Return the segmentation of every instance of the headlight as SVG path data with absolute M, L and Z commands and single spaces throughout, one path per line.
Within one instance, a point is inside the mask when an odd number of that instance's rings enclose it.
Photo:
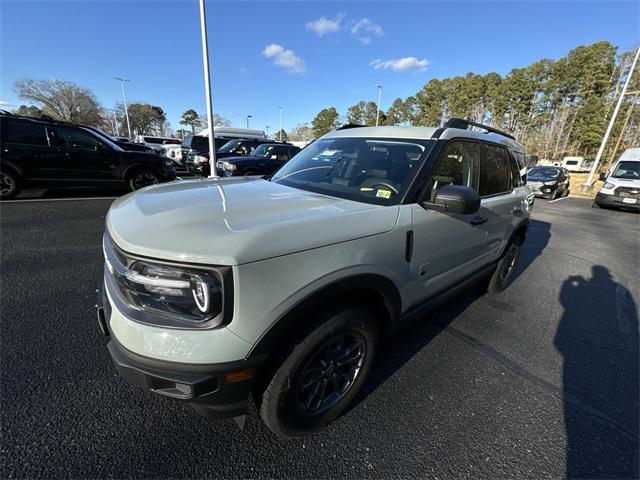
M 546 186 L 552 186 L 556 185 L 557 181 L 550 181 L 542 183 Z
M 136 308 L 150 312 L 173 315 L 181 319 L 193 322 L 203 322 L 216 316 L 221 312 L 222 298 L 221 281 L 209 272 L 163 266 L 144 261 L 137 261 L 122 276 L 118 276 L 117 281 L 126 299 Z
M 611 189 L 615 188 L 615 184 L 609 183 L 610 182 L 605 182 L 602 187 L 602 188 L 607 189 Z
M 199 164 L 208 163 L 210 159 L 205 156 L 199 155 L 195 155 L 193 158 L 194 163 Z
M 238 167 L 234 164 L 224 161 L 223 164 L 223 168 L 226 170 L 231 171 L 235 171 L 237 168 Z
M 129 258 L 111 246 L 111 242 L 105 237 L 103 245 L 107 267 L 112 286 L 117 290 L 112 297 L 118 297 L 122 304 L 123 313 L 136 320 L 156 325 L 180 327 L 206 327 L 219 325 L 222 321 L 224 304 L 223 295 L 223 273 L 215 269 L 204 269 L 157 263 L 153 261 Z

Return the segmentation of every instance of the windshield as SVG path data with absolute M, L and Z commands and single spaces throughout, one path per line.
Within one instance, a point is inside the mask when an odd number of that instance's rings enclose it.
M 315 141 L 300 152 L 273 176 L 271 181 L 284 184 L 292 187 L 347 199 L 382 205 L 398 204 L 425 156 L 424 154 L 433 144 L 434 140 L 413 140 L 350 138 L 329 138 Z
M 627 179 L 636 180 L 640 179 L 640 161 L 620 161 L 616 167 L 616 168 L 611 176 L 614 178 Z
M 537 167 L 530 170 L 529 169 L 528 176 L 533 177 L 552 178 L 557 178 L 560 172 L 559 168 L 549 167 L 543 168 Z
M 220 148 L 219 151 L 225 153 L 236 153 L 242 155 L 249 155 L 252 151 L 253 145 L 250 141 L 239 139 L 230 141 Z
M 261 157 L 266 158 L 270 156 L 275 147 L 274 145 L 262 144 L 264 145 L 260 145 L 253 151 L 252 156 L 257 157 Z

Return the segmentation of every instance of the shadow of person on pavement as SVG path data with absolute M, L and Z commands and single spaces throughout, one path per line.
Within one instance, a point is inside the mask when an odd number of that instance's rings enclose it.
M 563 375 L 564 418 L 567 438 L 566 455 L 566 478 L 638 478 L 639 396 L 639 361 L 638 318 L 633 297 L 625 287 L 614 280 L 606 267 L 597 265 L 592 267 L 592 276 L 589 280 L 577 275 L 567 278 L 561 287 L 560 298 L 564 311 L 553 343 L 564 358 Z

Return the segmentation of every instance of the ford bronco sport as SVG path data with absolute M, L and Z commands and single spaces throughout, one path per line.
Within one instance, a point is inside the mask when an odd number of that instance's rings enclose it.
M 193 180 L 149 187 L 115 201 L 107 216 L 104 243 L 105 268 L 98 308 L 98 321 L 102 332 L 111 337 L 107 347 L 119 373 L 132 384 L 191 404 L 196 411 L 207 417 L 231 416 L 243 422 L 247 403 L 252 396 L 263 420 L 277 435 L 294 436 L 314 431 L 336 418 L 356 396 L 371 369 L 381 337 L 405 320 L 424 317 L 435 303 L 482 278 L 489 278 L 488 291 L 497 293 L 510 285 L 526 233 L 530 210 L 529 189 L 524 185 L 516 156 L 523 156 L 522 148 L 510 137 L 489 127 L 453 119 L 443 128 L 401 127 L 372 127 L 343 129 L 329 133 L 308 146 L 269 179 L 241 177 Z

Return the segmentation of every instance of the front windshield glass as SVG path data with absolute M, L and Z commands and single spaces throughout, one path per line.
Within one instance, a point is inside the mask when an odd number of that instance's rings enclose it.
M 243 155 L 247 155 L 251 153 L 252 144 L 246 140 L 236 139 L 237 140 L 232 140 L 227 143 L 220 148 L 219 151 L 225 153 L 231 153 Z
M 640 179 L 640 161 L 620 161 L 616 167 L 616 168 L 611 176 L 614 178 L 627 179 L 636 180 Z
M 559 177 L 558 176 L 561 171 L 557 168 L 550 167 L 546 168 L 542 168 L 536 167 L 538 168 L 533 168 L 529 171 L 528 176 L 532 177 L 553 178 Z
M 347 199 L 382 205 L 397 204 L 407 190 L 412 179 L 425 157 L 425 153 L 432 147 L 434 140 L 375 139 L 365 138 L 329 138 L 315 141 L 300 152 L 273 176 L 271 181 L 292 187 Z
M 261 157 L 265 158 L 269 157 L 272 151 L 273 151 L 275 147 L 276 146 L 272 145 L 262 144 L 264 145 L 259 145 L 253 152 L 252 156 L 257 157 Z

